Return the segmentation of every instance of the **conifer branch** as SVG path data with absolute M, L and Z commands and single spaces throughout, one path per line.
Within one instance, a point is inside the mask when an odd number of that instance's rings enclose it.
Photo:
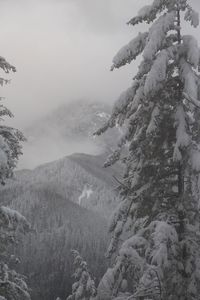
M 111 177 L 113 177 L 115 181 L 126 189 L 129 190 L 129 187 L 127 186 L 123 183 L 114 175 Z
M 186 100 L 190 102 L 196 107 L 200 109 L 200 101 L 199 101 L 191 96 L 184 92 L 183 93 L 183 94 Z

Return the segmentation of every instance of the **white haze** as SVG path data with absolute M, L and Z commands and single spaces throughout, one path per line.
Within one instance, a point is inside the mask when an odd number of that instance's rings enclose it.
M 71 139 L 64 139 L 60 136 L 49 135 L 49 136 L 41 138 L 35 141 L 31 140 L 24 144 L 23 149 L 24 154 L 20 160 L 18 165 L 18 169 L 32 169 L 41 164 L 50 162 L 78 152 L 83 153 L 91 154 L 95 155 L 100 153 L 99 147 L 89 139 L 85 139 L 78 141 Z
M 131 38 L 134 33 L 131 27 L 125 25 L 126 21 L 131 17 L 135 9 L 134 1 L 130 0 L 124 6 L 124 0 L 46 0 L 0 0 L 0 23 L 1 55 L 17 67 L 17 75 L 10 75 L 12 82 L 10 86 L 3 89 L 3 96 L 6 96 L 6 102 L 15 115 L 13 124 L 18 127 L 23 128 L 59 105 L 78 98 L 102 101 L 112 103 L 121 91 L 131 83 L 130 72 L 126 69 L 116 72 L 110 72 L 111 60 L 120 47 Z

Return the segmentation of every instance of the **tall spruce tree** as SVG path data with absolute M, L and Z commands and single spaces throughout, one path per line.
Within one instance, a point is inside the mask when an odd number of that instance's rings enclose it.
M 18 239 L 18 234 L 27 232 L 30 228 L 29 224 L 24 217 L 20 215 L 17 211 L 12 210 L 7 207 L 3 206 L 0 197 L 0 300 L 30 300 L 28 289 L 23 277 L 9 266 L 18 261 L 11 253 L 11 247 Z M 21 143 L 24 139 L 22 133 L 16 129 L 7 126 L 3 124 L 4 118 L 5 116 L 12 117 L 12 113 L 0 103 L 0 176 L 0 184 L 5 184 L 6 179 L 12 177 L 14 169 L 17 163 L 20 154 L 22 154 L 21 149 Z M 14 67 L 7 62 L 3 57 L 0 57 L 0 69 L 7 73 L 16 71 Z M 9 81 L 3 78 L 0 78 L 0 86 Z
M 11 111 L 2 104 L 0 104 L 0 183 L 5 184 L 5 179 L 12 177 L 14 168 L 15 168 L 19 157 L 22 153 L 22 149 L 21 142 L 25 140 L 23 134 L 18 130 L 9 126 L 4 125 L 3 122 L 5 117 L 13 117 Z M 2 57 L 0 57 L 0 70 L 3 70 L 5 73 L 16 72 L 15 67 L 10 64 Z M 9 83 L 9 80 L 0 77 L 0 85 Z M 0 96 L 0 101 L 4 100 Z
M 183 35 L 181 26 L 183 22 L 188 22 L 194 27 L 199 26 L 199 17 L 187 0 L 154 0 L 152 4 L 141 9 L 136 17 L 133 18 L 127 23 L 134 26 L 141 23 L 149 23 L 147 32 L 141 33 L 117 53 L 113 60 L 112 70 L 123 66 L 135 60 L 138 55 L 142 54 L 142 60 L 140 64 L 132 86 L 120 96 L 113 109 L 111 117 L 107 124 L 96 133 L 100 135 L 117 124 L 126 127 L 125 134 L 119 142 L 117 150 L 109 158 L 105 165 L 108 166 L 121 158 L 125 163 L 126 169 L 121 187 L 122 201 L 112 219 L 110 227 L 112 237 L 107 256 L 112 257 L 112 267 L 108 269 L 98 287 L 98 299 L 106 300 L 110 299 L 169 300 L 195 300 L 200 299 L 200 233 L 199 229 L 200 143 L 200 90 L 200 50 L 194 37 L 190 35 Z M 128 155 L 124 156 L 122 149 L 128 143 Z

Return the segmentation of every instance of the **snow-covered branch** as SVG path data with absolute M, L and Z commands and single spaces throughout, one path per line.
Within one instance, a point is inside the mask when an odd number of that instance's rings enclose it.
M 188 93 L 183 92 L 183 94 L 186 100 L 190 102 L 195 106 L 200 109 L 200 101 L 187 94 Z

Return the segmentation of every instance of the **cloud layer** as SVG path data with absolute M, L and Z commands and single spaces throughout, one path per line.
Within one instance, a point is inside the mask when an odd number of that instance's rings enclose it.
M 123 89 L 129 86 L 137 66 L 137 62 L 121 70 L 113 72 L 109 71 L 113 57 L 118 49 L 131 39 L 138 30 L 143 29 L 130 27 L 125 24 L 142 6 L 151 3 L 151 0 L 83 0 L 0 0 L 0 25 L 1 55 L 5 57 L 16 66 L 18 71 L 16 75 L 12 76 L 12 84 L 4 89 L 1 94 L 7 98 L 6 102 L 15 115 L 13 124 L 22 128 L 39 117 L 63 103 L 76 99 L 87 99 L 103 101 L 112 103 Z M 191 3 L 200 11 L 200 4 L 198 0 L 192 0 Z M 196 37 L 200 36 L 195 32 Z
M 113 56 L 120 46 L 129 40 L 133 33 L 132 29 L 125 25 L 135 8 L 134 1 L 130 0 L 124 6 L 124 0 L 67 0 L 21 0 L 17 1 L 11 0 L 2 0 L 0 4 L 0 24 L 1 54 L 17 67 L 18 72 L 12 78 L 12 84 L 3 90 L 3 96 L 7 97 L 7 103 L 16 116 L 14 122 L 18 126 L 22 127 L 57 106 L 58 104 L 76 99 L 84 99 L 88 98 L 96 100 L 112 102 L 122 90 L 130 84 L 131 80 L 130 72 L 123 70 L 113 73 L 109 71 Z

